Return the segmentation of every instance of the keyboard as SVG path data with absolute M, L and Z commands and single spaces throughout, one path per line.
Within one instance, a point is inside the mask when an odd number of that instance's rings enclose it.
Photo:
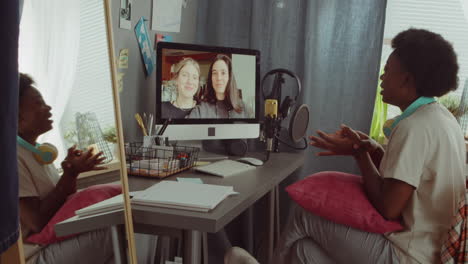
M 207 165 L 194 167 L 194 170 L 210 174 L 221 177 L 227 177 L 245 172 L 251 170 L 256 169 L 256 167 L 248 164 L 243 163 L 233 160 L 222 160 L 211 163 Z

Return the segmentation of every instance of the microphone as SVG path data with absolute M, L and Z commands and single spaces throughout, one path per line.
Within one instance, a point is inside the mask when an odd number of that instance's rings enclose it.
M 265 130 L 266 144 L 267 156 L 273 149 L 273 144 L 275 136 L 276 136 L 278 115 L 278 100 L 274 99 L 266 99 L 265 102 Z
M 279 125 L 280 125 L 282 116 L 278 116 L 278 105 L 281 98 L 281 87 L 284 82 L 283 72 L 271 72 L 276 74 L 273 83 L 272 89 L 269 95 L 265 97 L 265 127 L 266 149 L 267 153 L 266 160 L 269 160 L 270 152 L 277 151 L 277 141 L 276 137 L 280 128 Z M 264 79 L 268 76 L 268 72 Z M 264 80 L 261 82 L 264 83 Z

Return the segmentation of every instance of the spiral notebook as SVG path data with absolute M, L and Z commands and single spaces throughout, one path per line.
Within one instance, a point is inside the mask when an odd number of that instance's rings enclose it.
M 152 206 L 195 211 L 207 212 L 213 209 L 228 196 L 235 193 L 232 186 L 225 186 L 187 182 L 166 181 L 162 181 L 135 195 L 132 200 L 132 204 Z

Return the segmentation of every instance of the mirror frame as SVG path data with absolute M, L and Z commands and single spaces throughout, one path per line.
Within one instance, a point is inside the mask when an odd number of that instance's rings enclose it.
M 125 152 L 123 136 L 123 129 L 120 109 L 120 103 L 117 79 L 117 70 L 115 56 L 112 25 L 112 17 L 111 0 L 103 0 L 104 7 L 106 28 L 109 57 L 109 61 L 111 73 L 112 91 L 113 97 L 116 128 L 117 133 L 120 165 L 120 178 L 122 186 L 122 191 L 124 198 L 124 212 L 127 246 L 127 259 L 130 264 L 137 264 L 137 259 L 135 246 L 133 222 L 130 200 L 128 178 L 126 166 Z
M 121 119 L 120 104 L 117 79 L 117 68 L 115 64 L 115 57 L 112 26 L 112 17 L 111 0 L 103 0 L 104 13 L 106 26 L 106 33 L 110 68 L 115 119 L 118 142 L 120 166 L 120 178 L 122 186 L 122 191 L 124 198 L 124 221 L 126 233 L 127 249 L 127 261 L 131 264 L 137 264 L 132 214 L 129 193 L 128 177 L 126 168 L 124 144 L 122 123 Z M 21 233 L 17 242 L 6 251 L 0 254 L 0 263 L 24 264 L 25 260 L 21 235 Z

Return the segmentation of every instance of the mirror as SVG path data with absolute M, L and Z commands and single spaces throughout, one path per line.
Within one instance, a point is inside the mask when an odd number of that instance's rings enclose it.
M 122 130 L 110 17 L 110 0 L 37 1 L 24 0 L 20 31 L 19 58 L 19 71 L 28 75 L 21 75 L 20 87 L 24 87 L 19 99 L 18 151 L 21 223 L 26 263 L 108 263 L 112 258 L 115 263 L 136 263 L 132 223 L 125 163 L 123 144 Z M 49 162 L 50 156 L 56 156 L 55 162 Z M 57 156 L 52 146 L 43 143 L 51 143 L 57 150 Z M 78 216 L 72 216 L 76 210 Z

